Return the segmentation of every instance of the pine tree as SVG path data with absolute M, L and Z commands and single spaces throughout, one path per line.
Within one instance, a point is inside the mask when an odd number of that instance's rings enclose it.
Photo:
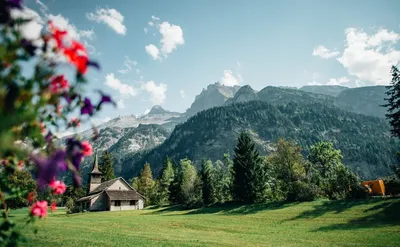
M 259 154 L 255 147 L 255 144 L 248 133 L 242 132 L 238 139 L 238 143 L 234 150 L 233 169 L 233 200 L 240 201 L 248 203 L 254 202 L 259 200 L 258 196 L 259 186 L 263 186 L 259 184 L 261 181 L 255 179 L 259 177 L 258 176 L 259 168 L 261 161 Z
M 202 183 L 202 191 L 203 203 L 206 205 L 213 203 L 217 201 L 215 194 L 215 188 L 214 169 L 213 164 L 211 160 L 203 160 L 200 172 L 200 176 Z
M 114 171 L 113 161 L 113 157 L 111 153 L 107 150 L 105 150 L 102 154 L 100 159 L 100 163 L 99 168 L 100 172 L 102 172 L 102 182 L 108 181 L 114 178 L 115 178 Z
M 389 121 L 392 128 L 391 132 L 393 136 L 400 138 L 400 73 L 397 67 L 393 66 L 392 66 L 391 70 L 392 78 L 391 85 L 387 86 L 387 90 L 386 94 L 389 98 L 386 98 L 387 104 L 382 106 L 388 107 L 388 108 L 386 116 Z
M 170 189 L 171 189 L 171 185 L 174 180 L 174 170 L 170 158 L 167 156 L 164 161 L 164 166 L 161 175 L 159 179 L 158 194 L 159 192 L 159 203 L 162 205 L 169 204 L 170 202 L 169 200 L 171 192 Z
M 146 196 L 146 202 L 149 206 L 151 204 L 151 200 L 150 199 L 154 184 L 155 183 L 152 176 L 152 172 L 149 163 L 146 163 L 140 173 L 139 177 L 137 181 L 137 185 L 139 193 L 141 193 L 145 198 Z

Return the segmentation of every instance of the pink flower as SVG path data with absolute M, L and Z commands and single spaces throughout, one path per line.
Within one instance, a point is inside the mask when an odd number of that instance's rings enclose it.
M 46 131 L 45 124 L 42 122 L 40 123 L 41 133 L 45 133 Z
M 92 145 L 87 141 L 83 141 L 82 144 L 82 154 L 85 156 L 91 156 L 93 153 L 92 149 Z
M 80 125 L 80 120 L 77 118 L 72 118 L 70 123 L 71 125 L 71 126 L 75 127 L 79 127 Z
M 57 210 L 56 203 L 54 202 L 52 202 L 50 207 L 52 211 L 56 211 Z
M 62 114 L 62 109 L 63 109 L 62 105 L 58 105 L 56 111 L 57 114 L 60 115 Z
M 60 93 L 67 91 L 69 87 L 70 87 L 68 82 L 65 78 L 64 75 L 58 75 L 51 80 L 49 88 L 50 92 L 55 94 Z
M 19 171 L 21 171 L 23 167 L 24 162 L 22 160 L 20 161 L 19 161 L 17 166 Z
M 39 201 L 33 204 L 30 210 L 30 214 L 33 216 L 37 216 L 41 218 L 43 218 L 47 216 L 47 214 L 48 202 L 44 200 L 43 201 Z
M 57 195 L 58 194 L 63 194 L 66 190 L 66 186 L 64 182 L 56 180 L 54 180 L 50 182 L 49 185 L 53 190 L 53 193 Z

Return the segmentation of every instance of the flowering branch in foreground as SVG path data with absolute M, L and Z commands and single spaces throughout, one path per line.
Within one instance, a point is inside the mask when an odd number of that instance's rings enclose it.
M 25 11 L 21 0 L 0 0 L 0 153 L 0 205 L 3 210 L 2 219 L 0 226 L 0 243 L 9 246 L 16 246 L 22 238 L 15 229 L 15 224 L 8 216 L 8 209 L 7 202 L 18 195 L 24 195 L 27 201 L 31 205 L 28 217 L 28 222 L 32 222 L 37 218 L 46 218 L 50 201 L 44 200 L 35 201 L 35 191 L 25 191 L 17 185 L 12 185 L 8 180 L 9 176 L 19 171 L 27 170 L 34 174 L 38 190 L 50 189 L 53 197 L 64 193 L 66 189 L 65 183 L 58 179 L 62 173 L 69 172 L 73 174 L 75 184 L 80 186 L 81 178 L 78 173 L 83 157 L 92 155 L 92 147 L 89 142 L 80 140 L 76 135 L 68 139 L 65 146 L 58 145 L 52 131 L 64 131 L 71 128 L 76 129 L 81 123 L 97 113 L 104 104 L 110 103 L 115 105 L 110 96 L 99 91 L 101 98 L 97 105 L 88 97 L 81 95 L 82 88 L 87 82 L 85 75 L 89 67 L 100 68 L 97 63 L 89 59 L 86 48 L 79 41 L 71 39 L 66 31 L 58 28 L 51 22 L 47 23 L 49 32 L 43 33 L 39 40 L 29 40 L 23 37 L 19 26 L 32 20 L 22 19 L 12 19 L 11 11 Z M 57 67 L 61 60 L 67 61 L 76 71 L 75 81 L 71 82 L 65 75 L 57 73 Z M 22 72 L 24 67 L 34 64 L 32 76 L 27 78 Z M 49 207 L 52 211 L 56 210 L 56 202 L 52 199 Z M 79 112 L 79 116 L 74 115 Z

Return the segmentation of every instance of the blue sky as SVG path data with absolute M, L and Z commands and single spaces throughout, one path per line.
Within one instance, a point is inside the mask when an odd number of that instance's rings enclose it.
M 78 35 L 80 40 L 90 46 L 90 56 L 101 64 L 101 71 L 90 71 L 87 76 L 91 82 L 88 91 L 98 88 L 110 93 L 121 104 L 119 109 L 107 108 L 95 121 L 101 121 L 121 115 L 134 114 L 139 115 L 157 103 L 170 110 L 184 112 L 193 101 L 195 96 L 209 84 L 219 81 L 228 85 L 250 85 L 257 90 L 269 85 L 299 87 L 305 85 L 343 85 L 347 86 L 384 85 L 390 80 L 388 70 L 391 64 L 397 64 L 400 59 L 399 43 L 400 37 L 400 1 L 322 1 L 268 1 L 262 0 L 242 1 L 238 0 L 200 1 L 129 1 L 25 0 L 27 7 L 38 13 L 45 20 L 52 17 L 56 22 L 73 29 Z M 145 46 L 157 47 L 159 54 L 155 60 L 146 50 Z

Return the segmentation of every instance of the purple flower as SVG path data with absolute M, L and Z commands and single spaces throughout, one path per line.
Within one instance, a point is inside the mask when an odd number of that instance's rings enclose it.
M 110 103 L 114 105 L 115 105 L 115 103 L 112 99 L 111 96 L 108 95 L 103 93 L 103 92 L 99 90 L 99 92 L 101 95 L 101 99 L 97 106 L 97 109 L 101 109 L 100 108 L 103 103 Z
M 22 39 L 21 42 L 22 47 L 32 56 L 36 55 L 35 54 L 35 50 L 36 52 L 37 47 L 32 44 L 33 43 L 25 39 Z
M 6 0 L 6 5 L 10 8 L 14 8 L 21 9 L 22 7 L 22 0 Z
M 83 156 L 82 148 L 82 144 L 80 141 L 73 138 L 69 138 L 67 141 L 67 151 L 69 158 L 69 159 L 77 171 L 78 169 L 79 171 L 80 163 L 82 162 Z
M 52 132 L 49 131 L 47 135 L 45 137 L 46 142 L 50 142 L 52 140 L 53 136 Z
M 82 115 L 87 114 L 91 115 L 93 114 L 93 110 L 94 108 L 89 98 L 85 98 L 84 100 L 84 104 L 81 109 L 81 113 Z
M 61 150 L 57 150 L 53 155 L 49 157 L 45 157 L 41 155 L 32 155 L 32 160 L 37 166 L 37 182 L 39 189 L 42 189 L 48 184 L 57 176 L 60 171 L 67 171 L 67 165 L 65 160 L 66 156 L 65 151 Z
M 87 66 L 91 66 L 97 68 L 95 69 L 100 70 L 100 65 L 96 62 L 89 60 L 87 62 Z

